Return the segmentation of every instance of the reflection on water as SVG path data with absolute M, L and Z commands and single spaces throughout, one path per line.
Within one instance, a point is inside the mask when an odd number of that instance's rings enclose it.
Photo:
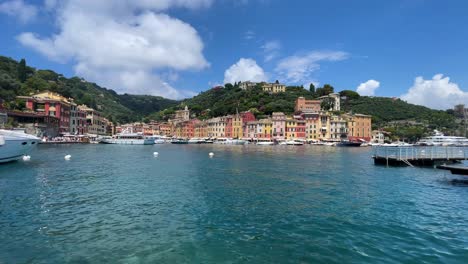
M 83 263 L 119 262 L 128 263 L 235 263 L 252 262 L 257 263 L 404 262 L 462 262 L 468 258 L 468 205 L 466 201 L 468 190 L 467 180 L 447 175 L 444 171 L 427 168 L 388 168 L 373 165 L 370 148 L 339 148 L 323 146 L 272 146 L 170 145 L 150 146 L 85 145 L 81 146 L 41 146 L 29 162 L 12 163 L 0 167 L 0 263 L 14 263 L 23 262 L 46 263 L 78 262 Z M 66 163 L 63 159 L 64 154 L 71 154 L 73 158 Z M 209 158 L 208 152 L 215 152 L 214 158 Z M 160 152 L 158 157 L 152 156 L 154 151 Z

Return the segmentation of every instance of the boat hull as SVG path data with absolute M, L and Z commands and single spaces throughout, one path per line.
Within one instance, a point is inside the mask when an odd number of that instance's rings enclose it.
M 106 144 L 112 144 L 131 145 L 151 145 L 155 144 L 155 141 L 151 139 L 105 139 L 101 141 L 101 143 Z
M 40 139 L 29 135 L 24 134 L 24 136 L 4 136 L 0 135 L 1 139 L 0 150 L 0 163 L 12 162 L 20 159 L 27 154 L 34 148 L 39 144 Z
M 359 147 L 363 144 L 360 142 L 341 142 L 335 145 L 338 147 Z

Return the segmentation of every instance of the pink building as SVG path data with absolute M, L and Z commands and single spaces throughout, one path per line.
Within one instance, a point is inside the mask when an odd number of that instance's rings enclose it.
M 272 129 L 272 137 L 275 139 L 283 139 L 285 138 L 286 128 L 286 117 L 284 113 L 280 112 L 274 112 L 272 115 L 272 124 L 273 122 Z

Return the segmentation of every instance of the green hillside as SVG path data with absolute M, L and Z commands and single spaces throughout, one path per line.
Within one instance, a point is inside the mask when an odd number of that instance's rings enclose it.
M 314 97 L 314 94 L 300 87 L 287 87 L 287 93 L 270 94 L 262 91 L 261 87 L 257 87 L 246 90 L 242 90 L 236 85 L 227 84 L 226 87 L 219 87 L 207 90 L 192 98 L 181 101 L 179 105 L 152 115 L 153 118 L 166 118 L 176 110 L 181 108 L 187 105 L 195 115 L 202 119 L 235 113 L 237 108 L 239 112 L 250 110 L 258 116 L 270 115 L 273 112 L 284 112 L 288 114 L 293 114 L 295 101 L 300 96 L 310 99 Z
M 67 97 L 73 97 L 78 104 L 85 104 L 100 111 L 111 120 L 119 122 L 127 122 L 140 120 L 148 114 L 176 105 L 176 101 L 157 96 L 139 95 L 132 95 L 126 94 L 120 95 L 110 89 L 103 88 L 94 83 L 88 82 L 78 77 L 66 78 L 62 75 L 50 70 L 37 70 L 31 67 L 26 66 L 23 60 L 18 62 L 10 58 L 0 56 L 0 98 L 4 100 L 6 107 L 20 109 L 24 107 L 20 102 L 16 100 L 16 96 L 25 95 L 47 90 L 59 93 Z
M 408 121 L 412 121 L 426 125 L 431 129 L 454 128 L 455 126 L 455 117 L 446 111 L 432 109 L 418 105 L 410 104 L 397 98 L 377 97 L 372 97 L 360 96 L 360 97 L 348 100 L 342 100 L 341 104 L 344 111 L 352 111 L 356 113 L 368 114 L 373 116 L 373 122 L 379 126 L 383 126 L 403 120 Z

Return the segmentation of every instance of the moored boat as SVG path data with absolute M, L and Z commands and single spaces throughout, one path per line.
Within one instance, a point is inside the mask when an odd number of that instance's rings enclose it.
M 180 139 L 181 138 L 177 139 L 174 139 L 170 142 L 173 144 L 189 144 L 189 141 L 185 139 Z
M 304 145 L 304 142 L 300 140 L 288 140 L 287 142 L 286 140 L 286 145 L 289 145 L 300 146 Z
M 30 152 L 34 148 L 36 147 L 40 140 L 39 138 L 19 131 L 13 131 L 0 129 L 0 163 L 3 163 L 13 161 L 20 159 L 24 155 Z
M 343 140 L 339 142 L 334 146 L 341 147 L 359 147 L 364 143 L 359 141 L 357 141 Z
M 107 144 L 114 144 L 133 145 L 151 145 L 155 144 L 155 140 L 151 138 L 145 137 L 143 134 L 139 133 L 134 133 L 130 130 L 125 130 L 121 133 L 119 133 L 115 135 L 110 138 L 104 138 L 100 140 L 100 143 Z

